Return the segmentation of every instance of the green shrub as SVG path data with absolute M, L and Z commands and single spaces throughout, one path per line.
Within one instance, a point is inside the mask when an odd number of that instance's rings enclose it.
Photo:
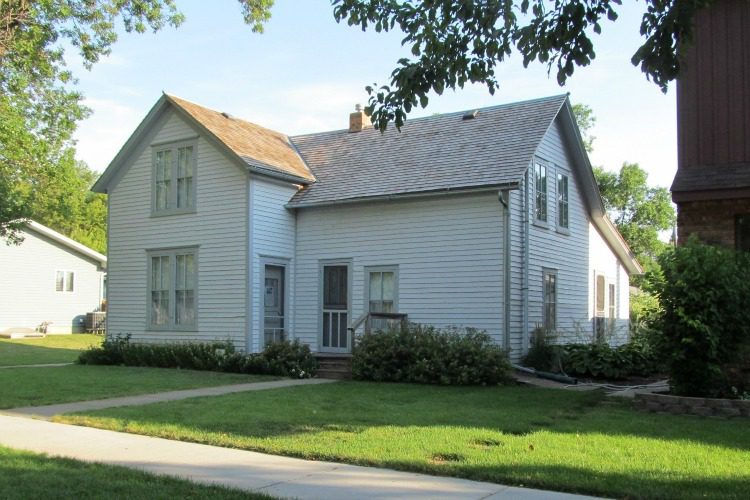
M 508 381 L 511 368 L 506 353 L 498 346 L 494 344 L 488 334 L 471 329 L 438 329 L 433 327 L 411 323 L 403 328 L 393 329 L 362 335 L 355 348 L 352 362 L 353 378 L 362 380 L 451 385 L 494 385 Z
M 659 258 L 662 270 L 652 281 L 664 309 L 659 322 L 669 356 L 671 389 L 674 394 L 703 397 L 730 397 L 750 389 L 750 254 L 701 244 L 693 239 L 683 246 L 670 250 Z
M 230 372 L 252 374 L 263 374 L 301 378 L 313 377 L 317 369 L 317 361 L 307 345 L 303 345 L 297 340 L 280 342 L 271 344 L 261 353 L 245 354 L 236 351 L 232 343 L 228 341 L 201 343 L 135 344 L 130 342 L 130 335 L 107 338 L 101 347 L 90 348 L 79 355 L 78 364 L 93 364 L 139 366 Z
M 533 333 L 529 350 L 527 354 L 521 361 L 524 366 L 531 367 L 537 370 L 549 372 L 559 372 L 561 367 L 561 346 L 555 345 L 552 337 L 555 335 L 546 331 L 542 328 L 536 328 Z

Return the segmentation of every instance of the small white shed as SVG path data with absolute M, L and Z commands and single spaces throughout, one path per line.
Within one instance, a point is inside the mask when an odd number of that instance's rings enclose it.
M 0 243 L 0 337 L 42 330 L 52 334 L 76 333 L 83 331 L 86 313 L 100 310 L 103 303 L 107 260 L 105 256 L 59 233 L 31 220 L 23 226 L 21 233 L 23 240 L 19 245 Z

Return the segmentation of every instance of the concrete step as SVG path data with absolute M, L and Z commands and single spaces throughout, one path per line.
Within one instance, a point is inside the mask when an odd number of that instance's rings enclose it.
M 351 369 L 318 369 L 317 374 L 317 378 L 327 379 L 348 380 L 352 379 L 352 374 Z

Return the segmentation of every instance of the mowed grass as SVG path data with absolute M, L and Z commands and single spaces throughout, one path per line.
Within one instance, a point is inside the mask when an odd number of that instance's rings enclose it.
M 181 440 L 314 459 L 336 461 L 453 476 L 523 486 L 623 498 L 746 498 L 750 489 L 750 422 L 744 420 L 729 421 L 638 413 L 628 403 L 597 394 L 522 387 L 468 388 L 349 382 L 195 399 L 137 407 L 111 409 L 57 417 L 59 421 Z
M 8 500 L 48 499 L 55 498 L 86 499 L 131 499 L 144 498 L 179 499 L 256 500 L 269 499 L 273 497 L 214 486 L 201 485 L 190 481 L 155 475 L 125 468 L 58 458 L 0 447 L 0 498 Z
M 0 409 L 5 409 L 24 406 L 33 406 L 162 392 L 167 391 L 272 380 L 278 377 L 248 375 L 186 370 L 113 366 L 71 365 L 62 367 L 34 368 L 12 368 L 0 369 Z
M 18 339 L 0 339 L 0 366 L 7 366 L 41 364 L 74 362 L 81 351 L 93 346 L 99 346 L 103 340 L 103 336 L 87 334 L 73 334 L 71 335 L 52 335 L 42 338 Z

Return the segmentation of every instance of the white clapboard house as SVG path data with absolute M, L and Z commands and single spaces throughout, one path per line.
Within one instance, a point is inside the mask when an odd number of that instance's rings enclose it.
M 588 342 L 600 334 L 617 343 L 628 335 L 629 276 L 642 271 L 619 233 L 608 219 L 566 95 L 409 120 L 400 131 L 391 126 L 384 134 L 372 128 L 362 111 L 350 115 L 347 129 L 291 137 L 169 95 L 162 95 L 93 188 L 109 195 L 109 258 L 108 333 L 128 333 L 138 342 L 205 341 L 231 339 L 240 350 L 257 351 L 278 338 L 300 339 L 317 352 L 347 353 L 352 349 L 352 328 L 369 312 L 405 313 L 414 322 L 474 327 L 486 331 L 516 359 L 526 351 L 536 328 L 556 332 L 560 340 Z
M 22 242 L 16 245 L 0 241 L 0 337 L 21 337 L 36 333 L 74 333 L 84 331 L 86 313 L 100 310 L 103 303 L 107 257 L 45 226 L 33 221 L 27 221 L 19 232 Z

